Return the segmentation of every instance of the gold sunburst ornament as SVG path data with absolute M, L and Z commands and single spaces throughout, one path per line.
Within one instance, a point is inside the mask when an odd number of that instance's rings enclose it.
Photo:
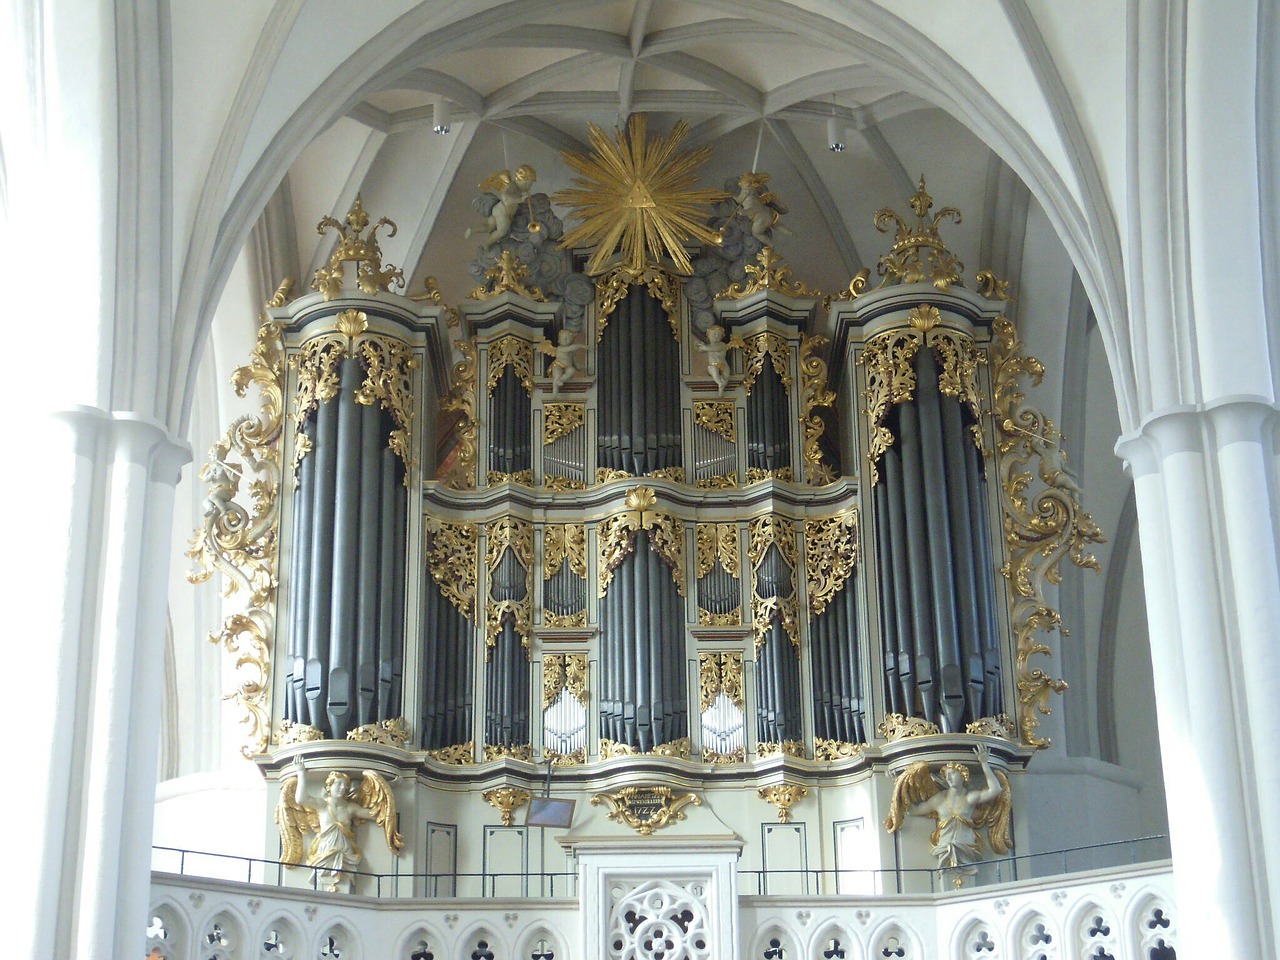
M 621 246 L 624 268 L 640 272 L 647 262 L 657 265 L 668 256 L 681 274 L 691 274 L 692 266 L 682 244 L 690 238 L 717 245 L 722 241 L 717 231 L 703 225 L 710 213 L 707 206 L 728 196 L 720 191 L 696 186 L 697 172 L 710 156 L 710 146 L 679 154 L 678 149 L 688 134 L 688 124 L 679 121 L 667 136 L 648 137 L 645 114 L 631 115 L 625 135 L 621 130 L 611 138 L 603 129 L 589 123 L 591 154 L 563 154 L 564 161 L 581 176 L 573 178 L 574 187 L 557 192 L 553 200 L 572 208 L 571 217 L 582 222 L 565 234 L 561 248 L 596 247 L 585 269 L 592 277 L 605 271 L 605 263 Z

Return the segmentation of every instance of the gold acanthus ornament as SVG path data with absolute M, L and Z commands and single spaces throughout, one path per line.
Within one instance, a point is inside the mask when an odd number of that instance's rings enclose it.
M 245 739 L 241 752 L 247 757 L 266 752 L 270 733 L 271 645 L 274 639 L 276 570 L 278 555 L 279 499 L 282 469 L 281 441 L 283 433 L 284 353 L 280 323 L 269 319 L 264 310 L 250 362 L 234 371 L 231 381 L 237 396 L 244 397 L 250 384 L 256 385 L 260 398 L 259 413 L 236 418 L 212 448 L 199 477 L 209 484 L 202 525 L 195 531 L 186 555 L 194 562 L 186 577 L 193 585 L 207 581 L 216 569 L 224 576 L 223 596 L 243 595 L 245 609 L 226 617 L 219 631 L 209 633 L 208 640 L 223 647 L 236 661 L 236 684 L 226 698 L 241 708 Z M 284 306 L 293 281 L 286 278 L 266 305 L 267 309 Z M 236 502 L 242 482 L 247 478 L 251 507 Z
M 510 483 L 532 486 L 533 482 L 533 471 L 528 469 L 508 473 L 494 470 L 489 471 L 486 475 L 486 486 L 493 486 Z
M 653 297 L 659 301 L 663 307 L 673 334 L 678 342 L 680 335 L 680 317 L 678 304 L 679 280 L 661 267 L 648 263 L 636 269 L 624 264 L 615 268 L 596 281 L 596 342 L 600 341 L 612 313 L 624 297 L 631 286 L 643 285 Z
M 792 483 L 794 479 L 793 472 L 790 466 L 785 466 L 777 469 L 769 469 L 754 467 L 748 467 L 747 474 L 747 483 L 751 484 L 770 480 L 774 481 Z
M 511 292 L 532 301 L 545 302 L 545 295 L 539 287 L 529 285 L 530 273 L 527 265 L 517 259 L 510 250 L 504 250 L 493 265 L 486 270 L 484 283 L 472 289 L 468 294 L 468 299 L 483 301 L 494 299 L 503 292 Z
M 340 296 L 344 284 L 345 262 L 357 263 L 357 284 L 362 292 L 371 296 L 394 285 L 404 288 L 405 280 L 401 270 L 389 264 L 383 268 L 376 232 L 384 226 L 388 228 L 387 236 L 394 237 L 397 231 L 395 223 L 385 217 L 379 219 L 366 236 L 361 236 L 369 224 L 369 216 L 363 207 L 361 198 L 358 194 L 353 205 L 346 215 L 345 224 L 327 215 L 317 225 L 317 233 L 323 236 L 327 229 L 335 229 L 339 236 L 339 242 L 327 265 L 317 270 L 311 285 L 327 301 Z
M 697 523 L 695 531 L 696 557 L 696 577 L 700 579 L 709 573 L 717 561 L 728 574 L 738 580 L 740 572 L 738 524 L 731 522 L 723 523 Z
M 515 787 L 502 787 L 485 791 L 482 795 L 484 800 L 500 812 L 503 826 L 509 827 L 513 825 L 515 811 L 529 802 L 532 795 L 530 791 Z
M 535 343 L 507 334 L 489 343 L 487 350 L 487 390 L 491 396 L 506 367 L 511 366 L 523 387 L 532 396 L 533 387 Z
M 543 559 L 544 579 L 550 580 L 558 573 L 562 565 L 567 561 L 572 572 L 581 579 L 585 579 L 587 575 L 586 556 L 586 524 L 570 524 L 548 524 L 543 527 Z
M 756 264 L 747 264 L 743 267 L 748 279 L 733 284 L 716 296 L 717 300 L 741 300 L 763 291 L 773 291 L 790 297 L 820 299 L 824 296 L 821 291 L 792 278 L 792 269 L 777 255 L 772 246 L 766 245 L 758 252 Z
M 783 782 L 758 788 L 757 793 L 759 798 L 771 804 L 777 808 L 778 822 L 785 824 L 791 822 L 791 809 L 793 805 L 808 795 L 808 790 L 804 785 Z
M 348 741 L 395 746 L 404 746 L 410 740 L 410 730 L 404 718 L 392 718 L 373 723 L 365 724 L 349 731 L 346 737 Z
M 477 482 L 477 454 L 478 430 L 476 417 L 478 368 L 477 349 L 474 340 L 462 340 L 455 345 L 462 358 L 452 369 L 452 385 L 449 392 L 440 402 L 441 413 L 458 414 L 458 421 L 454 429 L 458 445 L 456 458 L 449 472 L 441 478 L 442 482 L 455 489 L 474 489 Z
M 271 739 L 272 743 L 277 746 L 286 746 L 301 743 L 315 742 L 325 739 L 323 732 L 311 725 L 296 722 L 285 718 L 279 722 Z
M 484 744 L 483 752 L 485 763 L 504 759 L 514 759 L 533 763 L 534 751 L 532 745 L 528 743 L 524 744 Z
M 489 574 L 489 595 L 486 605 L 486 660 L 490 659 L 503 623 L 512 622 L 528 657 L 531 645 L 533 583 L 532 579 L 533 557 L 533 525 L 527 521 L 511 517 L 506 517 L 485 525 L 486 545 L 486 569 Z M 493 572 L 509 549 L 524 572 L 524 589 L 523 600 L 499 599 L 492 596 Z
M 727 474 L 717 475 L 699 478 L 696 483 L 697 487 L 703 489 L 725 489 L 736 488 L 738 485 L 738 476 L 736 471 Z
M 821 335 L 810 336 L 802 334 L 799 354 L 800 390 L 800 416 L 804 481 L 810 485 L 827 485 L 839 478 L 834 469 L 825 461 L 820 442 L 826 428 L 826 421 L 815 412 L 819 407 L 834 408 L 837 395 L 827 387 L 827 365 L 820 355 L 820 350 L 829 341 Z
M 328 334 L 306 341 L 298 353 L 289 358 L 289 365 L 298 372 L 298 381 L 293 400 L 293 409 L 290 417 L 295 423 L 292 470 L 295 489 L 298 483 L 298 467 L 312 448 L 312 441 L 305 431 L 306 423 L 322 403 L 330 402 L 338 394 L 340 377 L 338 367 L 348 350 L 348 338 L 342 335 Z M 359 311 L 347 311 L 362 315 Z
M 859 524 L 857 508 L 851 508 L 832 517 L 804 520 L 805 558 L 809 609 L 814 616 L 822 614 L 856 569 L 859 557 Z
M 623 788 L 613 793 L 603 793 L 592 796 L 590 803 L 594 806 L 604 803 L 610 807 L 606 817 L 612 821 L 621 823 L 633 829 L 642 836 L 649 836 L 656 830 L 687 819 L 682 809 L 690 804 L 701 805 L 701 799 L 694 793 L 675 794 L 670 787 L 635 785 Z
M 749 535 L 748 559 L 753 573 L 752 612 L 755 648 L 759 651 L 768 634 L 772 617 L 777 614 L 786 633 L 798 651 L 800 644 L 799 611 L 797 579 L 798 552 L 796 542 L 796 521 L 772 514 L 768 514 L 749 521 Z M 790 570 L 790 592 L 786 597 L 773 594 L 762 596 L 761 589 L 760 567 L 771 548 L 776 548 Z
M 437 749 L 426 751 L 427 755 L 438 762 L 449 765 L 471 765 L 475 763 L 473 741 L 468 741 L 464 743 L 456 744 Z
M 730 443 L 735 443 L 737 438 L 735 409 L 733 401 L 694 401 L 693 406 L 694 421 L 696 425 L 720 436 Z
M 1048 417 L 1024 401 L 1023 378 L 1038 386 L 1045 368 L 1037 359 L 1023 355 L 1014 325 L 1004 316 L 994 321 L 991 354 L 993 373 L 993 412 L 998 434 L 998 468 L 1004 513 L 1003 530 L 1008 557 L 1000 572 L 1009 582 L 1012 595 L 1012 625 L 1015 642 L 1015 671 L 1019 712 L 1018 723 L 1023 743 L 1040 748 L 1048 747 L 1050 740 L 1036 735 L 1040 715 L 1049 714 L 1049 693 L 1063 693 L 1067 684 L 1030 665 L 1031 658 L 1051 653 L 1049 647 L 1035 637 L 1038 632 L 1059 629 L 1062 615 L 1046 599 L 1046 585 L 1061 583 L 1061 562 L 1067 558 L 1078 567 L 1101 570 L 1088 545 L 1106 542 L 1101 530 L 1079 504 L 1080 489 L 1067 464 L 1062 438 Z M 1034 456 L 1041 488 L 1032 496 L 1034 478 L 1028 466 Z
M 820 761 L 835 761 L 860 758 L 868 744 L 862 743 L 853 743 L 831 739 L 816 738 L 814 744 L 814 759 Z
M 699 653 L 700 710 L 705 713 L 722 693 L 737 709 L 742 710 L 744 706 L 744 678 L 743 655 L 739 652 Z
M 543 445 L 548 445 L 572 433 L 584 425 L 586 405 L 581 403 L 549 402 L 544 405 Z
M 587 654 L 582 653 L 576 654 L 545 654 L 543 660 L 544 667 L 543 678 L 543 710 L 549 708 L 559 697 L 562 691 L 566 691 L 584 708 L 589 707 L 588 670 Z
M 477 586 L 477 570 L 479 527 L 475 522 L 449 522 L 428 516 L 426 559 L 432 578 L 444 596 L 469 620 L 474 621 Z
M 630 756 L 657 756 L 689 760 L 691 755 L 691 741 L 686 736 L 675 740 L 659 744 L 646 752 L 636 747 L 606 738 L 600 738 L 599 755 L 602 760 Z
M 994 716 L 981 718 L 966 725 L 965 732 L 974 735 L 995 737 L 1012 742 L 1018 742 L 1018 730 L 1012 718 L 1007 713 L 1001 713 Z
M 404 485 L 409 486 L 409 474 L 414 462 L 410 441 L 414 394 L 412 380 L 414 371 L 420 366 L 420 362 L 408 345 L 399 341 L 382 337 L 368 337 L 358 344 L 359 356 L 366 370 L 366 378 L 354 397 L 357 403 L 370 406 L 378 403 L 391 417 L 396 427 L 389 432 L 388 447 L 401 458 L 405 468 Z
M 805 755 L 803 744 L 797 741 L 787 740 L 780 742 L 761 742 L 757 744 L 756 751 L 757 757 L 762 759 L 780 755 L 803 759 Z
M 871 338 L 859 361 L 867 368 L 866 407 L 869 430 L 868 454 L 871 485 L 879 482 L 878 461 L 896 440 L 885 423 L 892 405 L 913 402 L 917 383 L 915 359 L 922 345 L 930 349 L 939 367 L 938 380 L 939 392 L 965 405 L 974 419 L 970 432 L 976 447 L 985 459 L 989 452 L 981 425 L 983 412 L 978 370 L 988 359 L 968 334 L 943 325 L 938 308 L 922 303 L 907 313 L 908 328 L 893 328 Z
M 901 714 L 891 713 L 885 717 L 877 727 L 877 733 L 888 742 L 917 737 L 936 735 L 942 731 L 936 724 L 919 717 L 907 717 Z
M 789 397 L 793 381 L 790 369 L 790 347 L 785 338 L 771 331 L 765 331 L 745 337 L 742 341 L 744 372 L 743 379 L 744 390 L 749 396 L 757 378 L 762 371 L 766 358 L 771 359 L 773 369 L 782 382 L 785 391 Z
M 910 202 L 915 218 L 915 224 L 909 223 L 893 210 L 884 207 L 875 213 L 874 222 L 879 232 L 887 232 L 890 225 L 896 225 L 895 241 L 890 251 L 879 259 L 876 270 L 883 278 L 881 286 L 890 283 L 910 284 L 925 281 L 931 282 L 937 289 L 945 291 L 953 284 L 962 284 L 963 265 L 939 237 L 939 225 L 948 218 L 958 225 L 961 221 L 961 213 L 954 207 L 943 207 L 929 222 L 925 219 L 933 205 L 933 200 L 926 190 L 923 175 Z
M 635 549 L 636 535 L 641 529 L 648 534 L 650 546 L 668 566 L 680 596 L 685 596 L 684 543 L 684 527 L 682 521 L 656 509 L 656 495 L 652 488 L 641 486 L 632 489 L 625 498 L 626 511 L 601 521 L 598 528 L 597 537 L 599 555 L 598 572 L 598 596 L 604 598 L 616 570 Z

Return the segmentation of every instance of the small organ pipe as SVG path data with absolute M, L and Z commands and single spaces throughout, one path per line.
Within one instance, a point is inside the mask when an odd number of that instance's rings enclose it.
M 315 488 L 313 518 L 310 609 L 306 671 L 307 722 L 323 731 L 328 729 L 323 700 L 329 653 L 333 564 L 333 552 L 323 546 L 332 543 L 336 491 L 335 480 L 337 430 L 337 406 L 342 397 L 318 405 L 315 415 L 315 447 L 307 459 L 314 458 Z
M 356 601 L 356 724 L 372 722 L 377 694 L 377 655 L 379 616 L 379 576 L 381 561 L 379 545 L 383 538 L 381 511 L 383 491 L 380 474 L 382 466 L 381 449 L 380 410 L 375 406 L 361 406 L 359 410 L 360 434 L 358 529 L 358 559 L 355 571 Z

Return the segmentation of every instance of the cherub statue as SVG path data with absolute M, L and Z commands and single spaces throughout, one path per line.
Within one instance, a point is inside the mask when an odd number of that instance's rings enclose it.
M 527 201 L 537 177 L 536 171 L 532 166 L 525 164 L 518 167 L 513 177 L 508 170 L 497 171 L 479 185 L 479 189 L 488 192 L 497 198 L 486 218 L 484 228 L 468 228 L 464 234 L 465 238 L 471 238 L 475 234 L 487 250 L 508 235 L 520 204 Z M 537 232 L 532 221 L 529 228 L 531 233 Z
M 790 230 L 778 222 L 780 215 L 787 213 L 787 208 L 776 195 L 766 189 L 770 176 L 766 173 L 746 172 L 738 180 L 740 191 L 735 199 L 739 211 L 749 220 L 752 236 L 762 244 L 770 244 L 775 231 L 788 236 L 793 235 Z
M 303 834 L 309 831 L 317 833 L 306 852 L 306 864 L 319 872 L 331 892 L 352 892 L 354 878 L 350 874 L 362 861 L 363 855 L 355 839 L 355 831 L 359 821 L 373 821 L 383 828 L 389 848 L 397 856 L 403 846 L 403 837 L 396 830 L 395 800 L 388 785 L 376 772 L 364 770 L 360 787 L 354 789 L 350 775 L 339 771 L 331 772 L 325 780 L 322 793 L 317 795 L 310 790 L 309 777 L 302 758 L 294 760 L 295 775 L 284 780 L 275 814 L 282 845 L 281 861 L 292 866 L 301 863 Z
M 558 345 L 552 345 L 550 341 L 544 339 L 538 346 L 539 351 L 554 358 L 549 367 L 549 374 L 552 379 L 552 390 L 553 396 L 558 394 L 560 387 L 575 376 L 579 372 L 575 364 L 575 353 L 579 352 L 586 353 L 587 347 L 583 344 L 574 344 L 574 332 L 563 327 L 558 334 L 557 341 Z
M 974 864 L 982 858 L 982 839 L 978 829 L 988 827 L 988 841 L 994 853 L 1008 853 L 1010 842 L 1011 800 L 1007 778 L 991 770 L 989 749 L 979 744 L 975 752 L 985 778 L 985 787 L 969 790 L 969 770 L 964 764 L 953 762 L 942 765 L 940 778 L 932 773 L 928 761 L 913 763 L 899 776 L 894 786 L 889 817 L 884 822 L 890 834 L 901 828 L 908 814 L 933 818 L 937 825 L 930 839 L 939 868 L 953 873 L 955 887 L 961 887 L 965 875 L 972 876 L 978 870 Z
M 242 473 L 240 469 L 226 461 L 229 449 L 226 439 L 217 441 L 210 449 L 208 461 L 200 471 L 199 478 L 211 484 L 203 503 L 205 519 L 220 520 L 236 508 L 232 501 L 237 494 Z
M 708 372 L 718 389 L 718 393 L 722 395 L 728 381 L 729 369 L 727 355 L 728 349 L 745 346 L 741 338 L 735 336 L 725 342 L 725 329 L 716 323 L 707 329 L 707 344 L 695 341 L 696 348 L 706 354 Z

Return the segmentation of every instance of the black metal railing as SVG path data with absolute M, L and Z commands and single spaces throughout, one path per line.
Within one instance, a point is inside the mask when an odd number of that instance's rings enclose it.
M 859 896 L 935 893 L 1112 868 L 1167 859 L 1170 851 L 1167 835 L 1155 835 L 990 860 L 974 864 L 974 874 L 934 868 L 810 869 L 738 870 L 740 895 L 788 896 L 841 895 Z M 577 873 L 567 872 L 400 873 L 383 874 L 350 870 L 356 893 L 376 898 L 464 899 L 501 897 L 577 899 Z M 298 888 L 304 876 L 309 889 L 322 890 L 321 870 L 271 860 L 158 846 L 153 847 L 152 870 L 159 872 L 280 887 Z

